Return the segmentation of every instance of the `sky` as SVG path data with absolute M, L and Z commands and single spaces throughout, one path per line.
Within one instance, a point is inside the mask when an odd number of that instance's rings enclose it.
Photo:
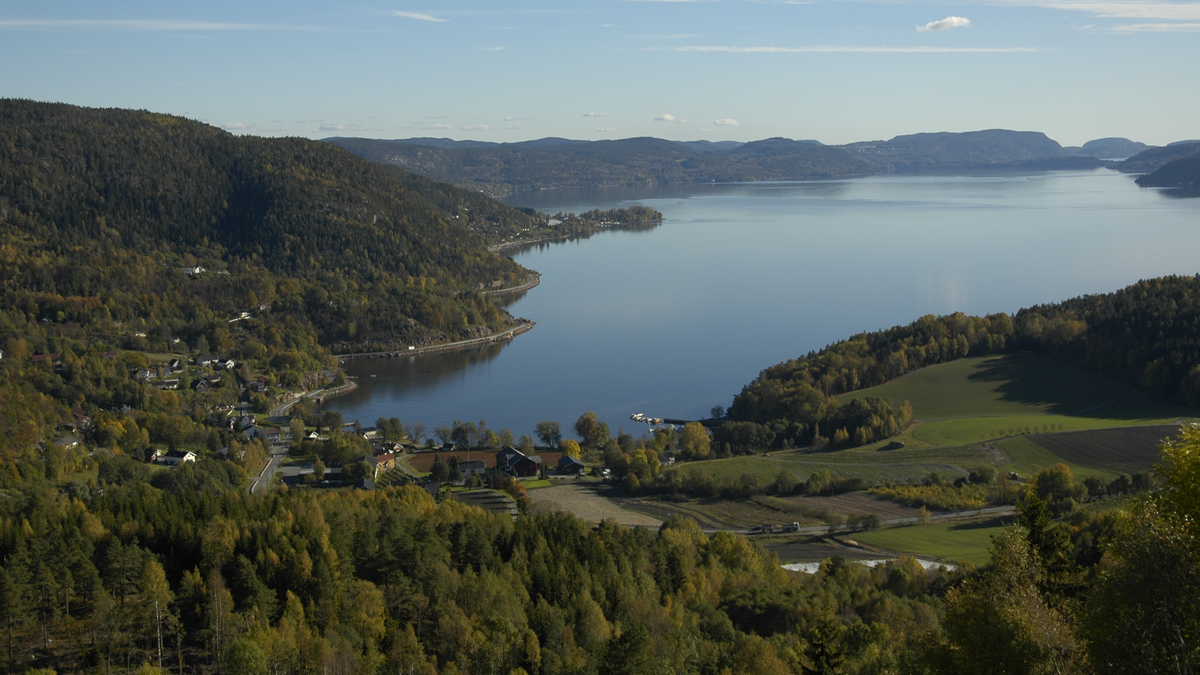
M 777 136 L 839 144 L 923 132 L 1002 128 L 1042 132 L 1066 146 L 1114 135 L 1156 145 L 1200 136 L 1200 2 L 1141 0 L 977 0 L 951 3 L 913 0 L 386 0 L 273 2 L 81 0 L 0 1 L 0 97 L 157 111 L 192 118 L 238 133 L 271 136 L 405 138 L 426 136 L 506 142 L 554 136 L 589 140 L 650 136 L 675 140 L 754 140 Z

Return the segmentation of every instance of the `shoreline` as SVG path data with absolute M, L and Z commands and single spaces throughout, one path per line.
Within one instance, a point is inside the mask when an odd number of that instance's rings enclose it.
M 343 365 L 347 361 L 380 358 L 395 358 L 408 355 L 435 353 L 458 350 L 500 342 L 508 341 L 534 327 L 537 322 L 527 321 L 499 333 L 479 338 L 449 342 L 425 347 L 391 350 L 375 352 L 333 355 L 339 360 L 339 365 Z
M 529 279 L 523 283 L 514 287 L 492 290 L 485 290 L 480 292 L 484 297 L 507 295 L 527 291 L 539 285 L 541 274 L 537 272 L 531 272 Z

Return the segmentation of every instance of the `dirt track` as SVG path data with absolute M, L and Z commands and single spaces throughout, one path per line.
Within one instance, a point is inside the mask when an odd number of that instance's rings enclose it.
M 602 520 L 610 518 L 625 526 L 638 526 L 658 529 L 662 521 L 646 515 L 622 509 L 596 493 L 593 487 L 582 485 L 565 485 L 531 490 L 527 494 L 533 500 L 535 507 L 571 512 L 590 523 L 598 523 Z

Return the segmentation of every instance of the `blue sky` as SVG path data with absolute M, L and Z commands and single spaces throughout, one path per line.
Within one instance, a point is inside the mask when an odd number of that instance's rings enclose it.
M 239 134 L 405 138 L 419 135 L 506 142 L 551 136 L 588 139 L 652 136 L 671 139 L 752 140 L 775 136 L 843 143 L 927 131 L 962 131 L 995 128 L 1042 131 L 1067 146 L 1106 136 L 1123 136 L 1153 144 L 1200 137 L 1200 3 L 1127 0 L 986 0 L 952 3 L 907 0 L 715 1 L 597 0 L 326 2 L 155 2 L 51 0 L 0 1 L 0 95 L 102 107 L 140 108 L 192 117 Z

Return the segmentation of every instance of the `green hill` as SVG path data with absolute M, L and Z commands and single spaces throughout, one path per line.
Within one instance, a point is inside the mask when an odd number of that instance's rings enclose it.
M 1031 170 L 1098 166 L 1102 163 L 1089 157 L 1063 157 L 1064 151 L 1061 145 L 1039 132 L 1021 132 L 997 129 L 962 133 L 923 133 L 899 136 L 887 141 L 860 142 L 842 146 L 850 154 L 871 164 L 879 171 L 887 173 L 926 170 L 1010 165 L 1010 168 L 1026 168 Z
M 847 396 L 845 406 L 834 398 L 894 381 L 901 376 L 928 366 L 958 361 L 962 358 L 1016 353 L 1023 350 L 1123 382 L 1156 399 L 1184 406 L 1200 405 L 1200 300 L 1200 277 L 1167 277 L 1143 281 L 1113 293 L 1086 296 L 1058 303 L 1022 309 L 1014 315 L 924 317 L 908 325 L 855 336 L 821 350 L 767 368 L 736 397 L 728 413 L 732 421 L 768 427 L 777 448 L 784 444 L 805 445 L 832 438 L 835 445 L 860 445 L 896 433 L 918 410 L 896 410 L 896 397 Z M 1009 401 L 1027 405 L 1050 405 L 1065 413 L 1084 407 L 1082 401 L 1054 400 L 1056 386 L 1013 385 L 1000 391 Z M 932 408 L 973 407 L 977 401 L 956 402 L 941 391 L 946 400 Z M 829 435 L 842 430 L 841 438 Z M 934 376 L 929 372 L 916 380 Z

